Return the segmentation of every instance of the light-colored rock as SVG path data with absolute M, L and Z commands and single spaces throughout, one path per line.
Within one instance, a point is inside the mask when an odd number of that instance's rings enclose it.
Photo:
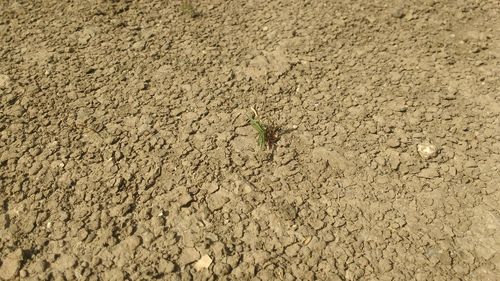
M 213 260 L 208 255 L 204 255 L 194 264 L 194 268 L 199 271 L 207 268 L 211 265 Z
M 436 157 L 438 153 L 438 150 L 436 146 L 432 144 L 428 143 L 417 144 L 417 150 L 420 156 L 424 159 L 430 159 Z

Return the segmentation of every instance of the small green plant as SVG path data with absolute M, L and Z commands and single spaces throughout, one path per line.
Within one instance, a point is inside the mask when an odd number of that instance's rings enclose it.
M 183 14 L 189 15 L 193 18 L 195 18 L 201 15 L 201 14 L 195 7 L 191 0 L 181 0 L 180 7 L 181 10 Z
M 255 116 L 249 118 L 250 125 L 257 131 L 258 135 L 257 144 L 263 149 L 267 147 L 269 149 L 273 149 L 276 143 L 279 139 L 279 128 L 273 124 L 265 124 L 261 122 L 255 109 L 251 108 Z

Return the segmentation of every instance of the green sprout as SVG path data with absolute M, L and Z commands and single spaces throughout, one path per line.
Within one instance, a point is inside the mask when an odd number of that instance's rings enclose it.
M 269 149 L 275 148 L 274 147 L 279 138 L 279 128 L 273 124 L 265 124 L 260 121 L 257 113 L 255 109 L 251 108 L 255 116 L 249 118 L 250 125 L 257 131 L 258 135 L 257 144 L 263 149 L 267 147 Z
M 257 141 L 259 146 L 263 148 L 265 146 L 266 140 L 266 126 L 262 124 L 259 120 L 252 118 L 250 118 L 250 123 L 254 129 L 258 132 L 258 139 Z

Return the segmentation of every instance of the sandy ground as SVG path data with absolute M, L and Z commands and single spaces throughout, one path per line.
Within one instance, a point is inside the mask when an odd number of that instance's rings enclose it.
M 500 280 L 500 171 L 500 2 L 496 0 L 341 1 L 239 1 L 208 0 L 194 3 L 200 15 L 194 18 L 182 11 L 177 1 L 1 1 L 0 6 L 0 185 L 0 279 L 53 280 Z M 247 121 L 254 106 L 264 122 L 275 122 L 283 131 L 274 151 L 261 150 L 256 143 L 257 134 Z

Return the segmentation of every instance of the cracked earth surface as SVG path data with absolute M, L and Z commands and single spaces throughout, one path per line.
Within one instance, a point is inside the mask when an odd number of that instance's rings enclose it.
M 193 3 L 201 15 L 194 18 L 181 12 L 178 1 L 14 1 L 0 1 L 0 279 L 45 280 L 499 280 L 500 273 L 500 175 L 500 2 L 493 0 L 422 0 L 415 4 L 395 0 L 285 1 L 201 1 Z M 256 146 L 256 134 L 247 121 L 254 106 L 264 120 L 277 122 L 284 131 L 272 155 Z

